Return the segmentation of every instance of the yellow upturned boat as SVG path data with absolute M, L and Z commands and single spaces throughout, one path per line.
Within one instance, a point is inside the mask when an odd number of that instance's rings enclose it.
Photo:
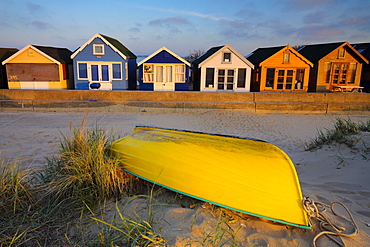
M 255 216 L 286 224 L 309 229 L 310 225 L 302 204 L 303 199 L 298 178 L 293 164 L 289 157 L 280 149 L 272 144 L 259 140 L 212 134 L 144 126 L 136 126 L 132 134 L 113 142 L 111 149 L 113 155 L 119 155 L 124 165 L 125 170 L 134 175 L 177 192 L 217 205 Z

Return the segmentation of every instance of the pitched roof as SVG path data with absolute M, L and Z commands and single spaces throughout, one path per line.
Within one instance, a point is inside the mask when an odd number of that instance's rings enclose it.
M 282 49 L 286 47 L 287 46 L 280 46 L 276 47 L 260 48 L 259 48 L 252 52 L 247 58 L 249 61 L 256 65 L 257 64 L 259 64 L 268 58 Z
M 198 66 L 206 60 L 211 57 L 218 53 L 222 49 L 228 49 L 233 52 L 236 56 L 246 64 L 253 69 L 254 69 L 254 65 L 247 59 L 243 56 L 237 51 L 234 48 L 227 44 L 228 45 L 214 47 L 210 48 L 207 52 L 197 59 L 193 61 L 193 64 L 197 66 Z
M 173 56 L 182 62 L 189 66 L 190 66 L 190 63 L 185 60 L 176 54 L 172 52 L 172 51 L 165 47 L 163 47 L 159 49 L 158 50 L 147 57 L 141 61 L 137 64 L 139 66 L 155 56 L 159 53 L 164 50 L 165 51 L 166 51 Z
M 331 52 L 339 47 L 345 43 L 346 42 L 338 42 L 334 43 L 317 44 L 311 45 L 305 45 L 298 48 L 298 52 L 304 56 L 308 59 L 313 62 L 320 60 Z
M 2 62 L 3 65 L 7 63 L 29 48 L 33 50 L 57 64 L 63 64 L 72 63 L 72 61 L 70 57 L 72 53 L 71 51 L 66 48 L 48 47 L 42 46 L 38 46 L 29 44 L 6 59 Z
M 355 44 L 351 44 L 356 50 L 368 60 L 370 60 L 370 43 L 359 43 Z
M 7 59 L 7 58 L 11 56 L 19 50 L 15 48 L 0 48 L 0 62 L 1 62 Z
M 69 49 L 65 48 L 48 47 L 44 46 L 39 46 L 33 45 L 35 48 L 50 56 L 56 60 L 62 63 L 69 64 L 67 63 L 72 63 L 72 59 L 70 57 L 72 53 Z
M 137 58 L 135 54 L 133 53 L 119 41 L 117 39 L 104 35 L 97 33 L 92 37 L 83 45 L 74 51 L 72 55 L 71 56 L 72 59 L 81 51 L 88 45 L 96 38 L 100 38 L 101 39 L 114 50 L 121 55 L 124 59 L 128 59 L 132 58 L 135 59 Z
M 193 61 L 193 64 L 198 65 L 211 56 L 219 50 L 225 46 L 223 45 L 224 46 L 219 46 L 210 48 L 208 51 L 198 58 L 197 59 Z
M 99 34 L 103 37 L 110 43 L 126 56 L 128 58 L 137 58 L 135 54 L 132 52 L 119 41 L 118 40 L 111 37 L 109 37 L 105 35 Z
M 288 45 L 286 46 L 271 47 L 265 48 L 259 48 L 250 54 L 247 58 L 250 61 L 254 64 L 258 66 L 267 59 L 277 53 L 283 50 L 288 50 L 298 57 L 307 64 L 312 67 L 313 65 L 310 61 L 291 47 L 291 46 Z

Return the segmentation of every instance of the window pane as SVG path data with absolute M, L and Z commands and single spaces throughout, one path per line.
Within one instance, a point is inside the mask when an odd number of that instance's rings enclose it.
M 286 63 L 290 62 L 290 54 L 289 53 L 285 53 L 284 56 L 284 62 Z
M 246 74 L 246 69 L 238 69 L 238 73 L 237 86 L 239 88 L 245 88 Z
M 99 76 L 98 65 L 91 65 L 91 71 L 92 77 L 92 81 L 99 81 Z
M 266 85 L 264 86 L 269 87 L 273 87 L 274 83 L 275 69 L 273 68 L 268 68 L 267 71 L 266 81 Z
M 279 70 L 278 73 L 279 76 L 284 76 L 285 72 L 285 70 Z
M 108 65 L 103 65 L 101 66 L 102 74 L 102 81 L 109 81 L 109 74 Z
M 331 65 L 333 64 L 329 63 L 326 63 L 325 66 L 326 71 L 325 74 L 325 83 L 329 83 L 330 81 L 331 69 Z
M 98 54 L 102 53 L 102 47 L 100 46 L 95 46 L 95 53 L 99 53 Z
M 163 82 L 163 66 L 156 66 L 156 82 Z
M 166 82 L 172 82 L 172 66 L 166 66 L 166 76 L 167 74 L 166 78 Z
M 234 76 L 234 70 L 228 70 L 228 76 Z
M 213 87 L 214 83 L 214 79 L 215 69 L 213 68 L 206 68 L 206 85 L 204 86 L 209 87 Z
M 104 45 L 93 45 L 93 54 L 96 55 L 104 55 Z
M 293 76 L 293 70 L 288 70 L 287 72 L 287 76 Z
M 79 78 L 86 79 L 88 78 L 87 73 L 87 64 L 85 63 L 79 63 L 78 66 L 79 74 Z
M 121 64 L 113 64 L 113 79 L 120 79 L 122 78 L 121 73 Z
M 231 53 L 224 53 L 224 57 L 223 61 L 226 62 L 230 62 L 231 60 Z
M 225 70 L 224 69 L 220 69 L 219 71 L 218 69 L 218 75 L 223 75 L 224 77 L 225 73 Z

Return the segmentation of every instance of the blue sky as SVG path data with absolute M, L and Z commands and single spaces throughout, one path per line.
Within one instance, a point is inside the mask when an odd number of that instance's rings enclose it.
M 100 33 L 117 39 L 137 55 L 150 54 L 164 46 L 181 56 L 187 56 L 191 51 L 201 49 L 206 51 L 213 46 L 229 44 L 245 56 L 259 47 L 267 47 L 285 45 L 295 45 L 345 41 L 352 43 L 359 42 L 370 42 L 370 0 L 263 0 L 259 1 L 239 0 L 189 0 L 185 1 L 171 0 L 142 1 L 112 0 L 97 1 L 77 0 L 0 0 L 0 47 L 15 47 L 20 49 L 29 44 L 61 47 L 65 47 L 73 51 L 84 43 L 96 33 Z

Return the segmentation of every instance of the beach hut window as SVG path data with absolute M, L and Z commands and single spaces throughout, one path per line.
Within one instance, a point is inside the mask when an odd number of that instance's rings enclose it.
M 205 87 L 209 88 L 213 88 L 214 87 L 214 83 L 215 69 L 213 68 L 206 68 L 206 82 Z
M 223 90 L 224 89 L 225 77 L 225 70 L 223 69 L 219 69 L 218 72 L 218 88 L 219 90 Z
M 275 73 L 275 69 L 273 68 L 268 68 L 267 71 L 266 79 L 266 83 L 265 87 L 270 87 L 270 88 L 274 87 Z
M 163 66 L 156 66 L 156 82 L 163 82 Z
M 175 65 L 175 78 L 176 82 L 185 82 L 185 66 L 183 65 Z
M 239 88 L 245 88 L 246 84 L 245 81 L 246 83 L 246 69 L 244 68 L 239 68 L 238 71 L 237 86 Z
M 348 77 L 348 84 L 354 84 L 355 82 L 356 72 L 357 64 L 355 63 L 351 63 L 349 68 Z
M 101 65 L 102 81 L 109 81 L 109 69 L 108 65 Z
M 104 45 L 98 44 L 94 44 L 93 47 L 93 55 L 104 55 Z
M 325 63 L 325 83 L 330 83 L 331 67 L 332 63 Z
M 78 63 L 78 78 L 81 79 L 86 79 L 88 78 L 87 69 L 87 63 Z
M 296 89 L 303 89 L 304 75 L 305 69 L 297 69 L 296 75 L 295 88 Z
M 112 67 L 113 73 L 112 77 L 113 75 L 113 79 L 117 79 L 118 80 L 122 79 L 122 75 L 121 64 L 113 64 Z
M 144 70 L 144 81 L 147 82 L 153 82 L 153 73 L 154 69 L 153 71 L 153 65 L 151 64 L 144 64 L 143 68 Z
M 220 90 L 233 90 L 234 86 L 234 76 L 235 72 L 234 69 L 228 70 L 223 69 L 219 69 L 218 72 L 218 85 L 217 89 Z
M 340 48 L 338 51 L 338 58 L 344 58 L 345 54 L 345 49 L 344 48 Z
M 165 67 L 166 71 L 166 78 L 165 76 L 164 81 L 168 82 L 172 82 L 173 81 L 172 76 L 172 66 L 167 66 Z
M 286 82 L 285 89 L 292 89 L 293 78 L 294 72 L 293 70 L 287 70 Z
M 223 63 L 231 63 L 231 53 L 227 52 L 223 53 Z
M 284 63 L 289 63 L 290 61 L 290 53 L 284 53 Z

